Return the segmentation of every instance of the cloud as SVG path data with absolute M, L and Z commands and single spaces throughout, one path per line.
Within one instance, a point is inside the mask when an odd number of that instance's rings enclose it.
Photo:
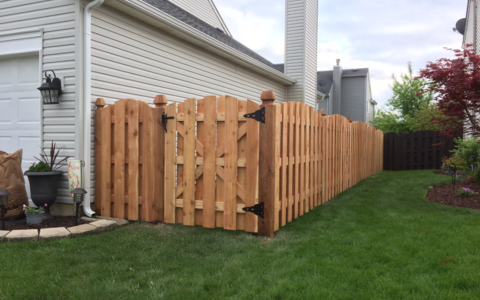
M 340 57 L 342 68 L 370 68 L 370 73 L 373 97 L 379 104 L 384 103 L 392 96 L 389 86 L 393 81 L 391 77 L 392 73 L 407 73 L 407 63 L 411 61 L 415 72 L 425 67 L 428 61 L 434 61 L 443 57 L 454 57 L 442 47 L 461 48 L 462 36 L 452 31 L 457 20 L 465 16 L 467 1 L 435 0 L 404 0 L 400 1 L 388 0 L 338 0 L 336 1 L 319 1 L 318 42 L 318 70 L 330 70 L 335 63 L 336 59 Z M 216 5 L 235 38 L 274 63 L 284 62 L 285 0 L 215 0 Z

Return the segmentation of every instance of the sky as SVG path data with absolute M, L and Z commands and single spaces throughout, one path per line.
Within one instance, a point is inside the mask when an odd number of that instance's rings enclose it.
M 465 17 L 467 4 L 467 0 L 339 0 L 331 1 L 319 0 L 317 70 L 332 70 L 337 58 L 341 59 L 341 65 L 343 69 L 369 68 L 373 97 L 381 108 L 392 95 L 390 86 L 393 82 L 392 74 L 400 75 L 407 72 L 407 63 L 411 62 L 415 73 L 424 68 L 428 62 L 444 57 L 453 58 L 451 52 L 446 51 L 444 47 L 459 49 L 462 45 L 462 35 L 452 30 L 458 20 Z M 213 0 L 234 38 L 274 63 L 284 63 L 285 0 Z

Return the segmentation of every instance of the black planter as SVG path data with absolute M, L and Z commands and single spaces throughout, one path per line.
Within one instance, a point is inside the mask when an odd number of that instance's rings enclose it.
M 59 185 L 59 181 L 64 172 L 60 171 L 53 171 L 51 172 L 26 172 L 24 173 L 29 179 L 32 202 L 38 207 L 44 206 L 46 202 L 47 206 L 47 212 L 49 211 L 49 207 L 54 204 L 57 197 L 57 190 Z

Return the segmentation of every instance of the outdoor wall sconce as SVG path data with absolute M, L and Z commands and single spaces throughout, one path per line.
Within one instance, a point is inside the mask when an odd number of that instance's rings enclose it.
M 52 70 L 49 70 L 45 71 L 46 82 L 41 85 L 38 89 L 41 93 L 43 100 L 43 104 L 58 104 L 58 99 L 59 97 L 62 93 L 61 85 L 61 81 L 58 77 L 57 79 L 55 72 Z M 54 78 L 52 80 L 51 75 L 46 75 L 48 74 L 46 73 L 50 71 L 50 72 L 53 73 Z
M 77 225 L 78 213 L 80 204 L 84 201 L 84 195 L 87 194 L 87 191 L 82 188 L 77 188 L 73 190 L 72 191 L 73 197 L 73 201 L 76 206 L 75 222 L 74 223 L 75 227 Z
M 7 205 L 8 201 L 8 196 L 11 193 L 6 190 L 0 190 L 0 202 L 1 210 L 2 226 L 2 230 L 5 230 L 5 206 Z

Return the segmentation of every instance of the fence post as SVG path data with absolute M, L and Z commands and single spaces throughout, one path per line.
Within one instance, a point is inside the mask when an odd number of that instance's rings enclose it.
M 154 137 L 155 145 L 153 148 L 153 155 L 155 159 L 154 166 L 154 177 L 153 181 L 154 185 L 154 199 L 153 204 L 154 218 L 163 223 L 164 221 L 164 193 L 165 189 L 164 185 L 165 171 L 165 131 L 162 122 L 162 116 L 166 109 L 167 99 L 165 95 L 157 95 L 154 100 L 155 108 L 153 109 L 154 129 Z
M 259 203 L 264 202 L 264 218 L 259 218 L 258 227 L 258 235 L 273 238 L 275 229 L 274 223 L 276 210 L 275 205 L 276 196 L 279 192 L 279 180 L 278 159 L 280 142 L 279 137 L 279 106 L 273 104 L 275 96 L 273 91 L 264 91 L 261 95 L 262 105 L 265 109 L 265 123 L 260 123 L 259 142 L 260 140 L 259 151 L 259 183 L 258 187 L 259 193 Z
M 105 102 L 103 98 L 97 98 L 95 103 L 96 107 L 95 116 L 95 172 L 95 211 L 97 215 L 101 214 L 101 200 L 100 192 L 102 188 L 101 166 L 101 151 L 102 143 L 106 142 L 101 140 L 101 122 L 100 118 L 101 110 L 106 106 Z

